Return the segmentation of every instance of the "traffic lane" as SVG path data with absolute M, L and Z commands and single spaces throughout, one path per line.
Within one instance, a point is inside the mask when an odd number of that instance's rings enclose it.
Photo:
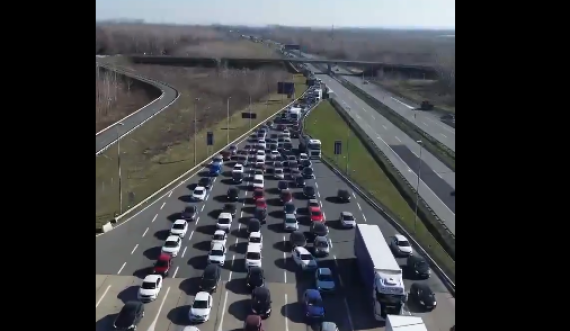
M 424 184 L 430 187 L 431 189 L 441 200 L 446 205 L 455 213 L 455 197 L 449 194 L 454 190 L 447 182 L 443 180 L 441 176 L 432 170 L 429 165 L 417 156 L 404 145 L 391 145 L 390 148 L 396 152 L 412 171 L 419 175 Z
M 136 222 L 134 221 L 123 223 L 110 232 L 96 236 L 96 273 L 101 274 L 116 274 L 126 260 L 127 261 L 133 248 L 138 244 L 142 237 L 148 234 L 148 228 L 157 214 L 164 199 L 160 199 L 159 203 L 153 205 L 140 213 Z

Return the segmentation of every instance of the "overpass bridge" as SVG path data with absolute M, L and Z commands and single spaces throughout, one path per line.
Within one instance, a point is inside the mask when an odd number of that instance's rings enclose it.
M 132 55 L 127 56 L 133 63 L 146 64 L 178 65 L 185 66 L 197 66 L 221 68 L 255 69 L 262 66 L 282 66 L 288 63 L 305 63 L 326 65 L 326 73 L 332 73 L 332 67 L 337 65 L 357 67 L 364 69 L 364 74 L 368 76 L 373 76 L 377 71 L 390 72 L 400 72 L 415 77 L 421 77 L 429 79 L 434 79 L 438 76 L 435 68 L 429 66 L 409 64 L 399 64 L 369 61 L 340 60 L 322 59 L 310 59 L 288 58 L 284 57 L 278 58 L 233 58 L 229 57 L 215 58 L 205 57 L 183 56 L 185 57 L 162 55 L 158 56 L 148 55 Z

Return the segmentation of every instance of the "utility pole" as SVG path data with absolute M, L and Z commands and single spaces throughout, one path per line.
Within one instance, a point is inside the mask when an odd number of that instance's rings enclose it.
M 227 144 L 231 143 L 230 142 L 230 101 L 231 97 L 230 95 L 227 99 L 226 105 L 227 111 L 227 129 L 226 127 L 227 135 Z
M 123 212 L 123 198 L 122 177 L 121 157 L 120 144 L 120 138 L 121 138 L 119 129 L 125 124 L 121 122 L 122 123 L 117 123 L 116 127 L 117 139 L 117 156 L 118 176 L 118 180 L 119 202 L 119 214 L 120 216 Z

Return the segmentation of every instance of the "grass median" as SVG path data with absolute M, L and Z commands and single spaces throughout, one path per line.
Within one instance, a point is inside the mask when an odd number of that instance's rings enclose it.
M 432 257 L 448 271 L 453 272 L 453 279 L 455 272 L 455 263 L 432 235 L 421 221 L 415 222 L 415 213 L 382 169 L 368 152 L 364 144 L 355 134 L 350 127 L 327 100 L 312 111 L 305 121 L 305 131 L 310 135 L 321 140 L 323 157 L 332 163 L 352 180 L 366 191 L 399 218 L 399 223 L 409 232 L 413 234 L 415 239 L 429 252 Z M 334 153 L 334 143 L 337 139 L 343 142 L 342 154 L 337 157 Z
M 193 136 L 175 137 L 165 141 L 164 136 L 171 132 L 175 126 L 188 125 L 188 121 L 181 121 L 183 117 L 194 117 L 194 108 L 175 108 L 166 110 L 124 138 L 120 141 L 123 202 L 123 211 L 127 210 L 196 165 L 194 158 L 200 164 L 213 153 L 227 144 L 227 122 L 225 118 L 216 120 L 214 124 L 198 132 L 195 141 Z M 96 158 L 96 229 L 120 212 L 119 200 L 118 161 L 118 147 L 116 143 Z M 270 94 L 252 106 L 252 112 L 257 113 L 257 119 L 251 121 L 251 127 L 268 118 L 292 100 L 277 94 Z M 234 140 L 249 130 L 250 120 L 241 118 L 241 114 L 244 110 L 234 111 L 230 119 L 229 141 Z M 295 75 L 297 97 L 306 89 L 305 78 L 301 75 Z M 206 146 L 206 134 L 209 130 L 214 133 L 214 146 Z M 144 156 L 152 153 L 151 159 Z M 193 148 L 196 140 L 196 150 Z

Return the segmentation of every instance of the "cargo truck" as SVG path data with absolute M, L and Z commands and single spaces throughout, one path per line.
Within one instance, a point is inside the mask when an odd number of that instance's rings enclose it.
M 388 315 L 386 319 L 385 331 L 427 331 L 427 328 L 423 321 L 421 317 L 417 316 Z
M 387 314 L 398 315 L 402 314 L 406 298 L 405 288 L 402 275 L 402 271 L 398 263 L 394 257 L 378 225 L 362 224 L 358 224 L 355 231 L 354 250 L 357 261 L 360 277 L 366 288 L 367 295 L 370 295 L 374 316 L 377 321 L 385 321 Z
M 308 136 L 304 136 L 300 141 L 299 148 L 300 152 L 302 152 L 308 154 L 310 158 L 315 159 L 319 159 L 321 156 L 321 141 L 318 139 L 312 139 L 312 138 Z

